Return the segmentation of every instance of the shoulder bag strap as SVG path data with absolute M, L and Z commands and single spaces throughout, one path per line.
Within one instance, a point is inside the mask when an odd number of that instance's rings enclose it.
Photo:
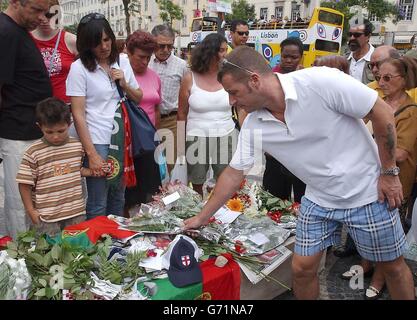
M 125 94 L 120 86 L 119 80 L 117 80 L 115 81 L 117 89 L 121 99 L 126 99 L 126 98 Z M 118 54 L 116 60 L 119 66 L 120 69 L 120 57 Z
M 396 117 L 397 116 L 410 107 L 417 107 L 417 105 L 415 104 L 409 104 L 398 110 L 394 113 L 394 117 Z
M 54 48 L 53 53 L 50 59 L 49 69 L 48 72 L 50 78 L 51 74 L 53 63 L 57 50 L 57 48 L 59 44 L 62 31 L 62 29 L 61 28 L 58 34 L 57 40 Z

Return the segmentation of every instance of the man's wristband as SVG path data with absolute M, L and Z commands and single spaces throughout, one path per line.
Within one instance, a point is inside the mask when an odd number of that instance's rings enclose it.
M 382 167 L 380 173 L 381 175 L 394 176 L 398 176 L 400 172 L 400 168 L 396 166 L 391 168 L 386 169 L 382 169 Z

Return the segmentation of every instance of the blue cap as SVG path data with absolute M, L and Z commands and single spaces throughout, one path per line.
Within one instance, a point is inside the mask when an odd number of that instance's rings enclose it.
M 174 286 L 178 287 L 182 287 L 197 283 L 202 281 L 202 275 L 200 267 L 195 257 L 195 249 L 192 243 L 182 237 L 181 237 L 174 246 L 171 252 L 170 259 L 170 265 L 168 271 L 168 275 L 169 279 Z

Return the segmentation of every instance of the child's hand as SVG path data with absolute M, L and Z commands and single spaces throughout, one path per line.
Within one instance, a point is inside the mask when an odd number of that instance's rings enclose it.
M 40 216 L 39 212 L 35 209 L 33 209 L 29 211 L 28 212 L 33 224 L 35 225 L 40 224 L 41 220 L 40 221 Z

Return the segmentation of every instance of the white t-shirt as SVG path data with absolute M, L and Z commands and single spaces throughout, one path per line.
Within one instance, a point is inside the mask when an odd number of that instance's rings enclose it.
M 86 97 L 86 104 L 85 108 L 86 114 L 86 121 L 93 144 L 110 144 L 111 134 L 113 127 L 113 122 L 118 102 L 120 98 L 115 82 L 111 80 L 109 76 L 99 64 L 94 72 L 90 72 L 85 68 L 80 59 L 72 63 L 70 71 L 66 81 L 67 96 L 73 96 Z M 137 89 L 139 86 L 133 72 L 127 57 L 120 55 L 120 69 L 117 62 L 110 67 L 123 70 L 126 81 L 132 88 Z
M 232 132 L 235 126 L 232 117 L 231 107 L 229 103 L 229 97 L 227 92 L 222 88 L 219 90 L 212 92 L 201 89 L 195 82 L 194 75 L 192 74 L 193 83 L 190 91 L 190 95 L 188 100 L 189 108 L 186 131 L 188 136 L 213 137 L 222 137 Z
M 262 150 L 272 155 L 307 185 L 305 197 L 321 206 L 329 208 L 353 208 L 378 200 L 377 187 L 380 164 L 377 147 L 362 119 L 373 107 L 377 98 L 377 92 L 342 72 L 336 69 L 324 67 L 314 67 L 286 74 L 277 74 L 285 95 L 286 109 L 284 113 L 286 124 L 278 120 L 265 108 L 249 114 L 245 120 L 239 138 L 238 145 L 230 166 L 238 170 L 248 170 L 253 166 L 255 151 L 251 137 L 254 130 L 262 129 Z

